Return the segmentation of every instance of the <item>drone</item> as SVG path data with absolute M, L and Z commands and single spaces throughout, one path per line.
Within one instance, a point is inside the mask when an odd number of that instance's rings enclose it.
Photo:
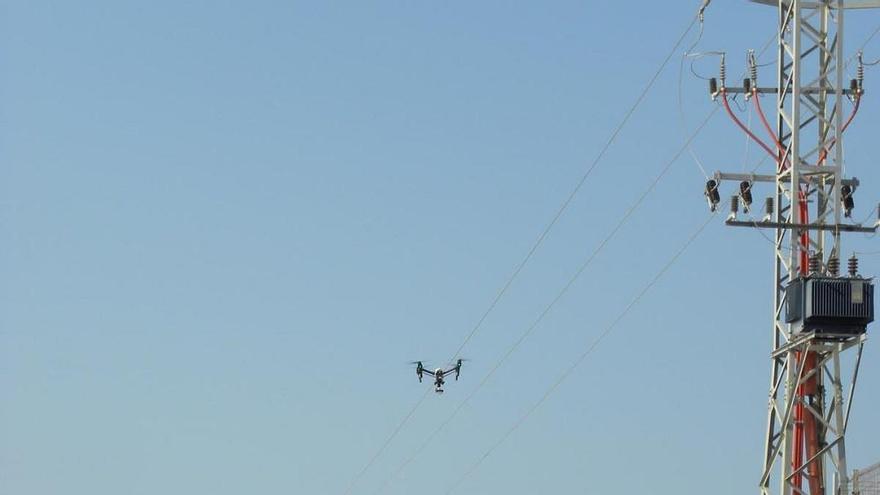
M 445 371 L 441 368 L 438 368 L 433 371 L 426 369 L 421 361 L 417 361 L 410 363 L 416 365 L 416 374 L 421 384 L 424 374 L 428 374 L 434 377 L 435 392 L 439 394 L 444 392 L 443 388 L 442 388 L 445 383 L 444 377 L 455 372 L 455 380 L 457 381 L 459 377 L 463 361 L 463 359 L 458 359 L 455 366 L 450 369 Z

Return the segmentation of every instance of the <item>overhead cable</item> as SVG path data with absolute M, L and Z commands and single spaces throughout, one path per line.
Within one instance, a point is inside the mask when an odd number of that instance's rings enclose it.
M 524 258 L 518 265 L 512 274 L 473 328 L 453 355 L 452 361 L 456 359 L 467 344 L 481 327 L 484 321 L 494 309 L 503 296 L 562 216 L 587 180 L 604 157 L 620 133 L 642 103 L 667 65 L 710 2 L 704 1 L 697 17 L 693 19 L 682 33 L 622 119 L 615 128 L 592 162 L 535 241 Z
M 426 399 L 431 391 L 431 388 L 426 388 L 424 393 L 418 401 L 413 406 L 410 410 L 398 424 L 389 436 L 361 470 L 350 482 L 345 491 L 346 494 L 351 493 L 357 481 L 362 477 L 384 452 L 390 444 Z
M 533 414 L 586 359 L 614 329 L 620 322 L 641 300 L 644 296 L 674 264 L 709 224 L 716 214 L 712 213 L 689 237 L 679 249 L 641 290 L 615 319 L 588 345 L 586 349 L 559 377 L 545 392 L 538 401 L 529 408 L 524 414 L 520 416 L 506 432 L 481 455 L 447 491 L 447 495 L 451 493 L 459 486 L 499 447 Z
M 647 188 L 628 209 L 615 226 L 597 246 L 579 267 L 534 321 L 524 331 L 471 392 L 452 412 L 398 468 L 379 488 L 375 493 L 380 493 L 419 455 L 424 451 L 433 440 L 458 414 L 483 387 L 492 377 L 495 373 L 538 326 L 570 289 L 606 246 L 616 235 L 668 172 L 673 164 L 678 161 L 690 143 L 705 127 L 718 110 L 717 105 L 706 117 L 685 143 L 663 167 Z
M 464 348 L 480 329 L 487 318 L 494 310 L 502 298 L 552 230 L 617 138 L 620 133 L 642 103 L 648 93 L 652 89 L 658 78 L 695 24 L 702 21 L 703 15 L 711 0 L 703 0 L 699 11 L 679 37 L 632 105 L 618 124 L 591 164 L 568 195 L 530 248 L 526 255 L 517 266 L 490 304 L 453 355 L 450 361 L 457 359 Z M 404 418 L 363 469 L 354 478 L 345 492 L 346 495 L 350 494 L 357 481 L 365 474 L 409 420 L 424 400 L 423 398 Z

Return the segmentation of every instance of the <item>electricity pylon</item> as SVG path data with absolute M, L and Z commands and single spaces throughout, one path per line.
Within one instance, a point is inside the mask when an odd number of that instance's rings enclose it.
M 777 83 L 775 89 L 757 86 L 757 64 L 751 56 L 750 76 L 741 87 L 727 87 L 723 62 L 720 80 L 712 80 L 712 96 L 721 98 L 732 118 L 776 160 L 774 175 L 717 173 L 707 184 L 706 194 L 713 210 L 719 202 L 719 187 L 723 181 L 739 181 L 737 193 L 731 200 L 731 213 L 727 225 L 771 229 L 775 232 L 770 383 L 762 474 L 759 485 L 761 494 L 845 495 L 848 488 L 846 433 L 868 322 L 873 320 L 873 287 L 870 281 L 859 276 L 856 258 L 849 260 L 849 276 L 839 277 L 842 232 L 875 232 L 878 225 L 864 226 L 850 222 L 858 180 L 844 176 L 844 132 L 858 110 L 863 91 L 863 72 L 860 60 L 857 79 L 845 81 L 844 18 L 849 9 L 880 7 L 879 0 L 752 0 L 778 8 L 778 50 Z M 776 94 L 775 130 L 760 113 L 770 139 L 765 145 L 729 111 L 728 94 L 740 94 L 754 102 L 760 112 L 760 96 Z M 766 201 L 762 220 L 738 217 L 740 203 L 747 215 L 751 207 L 754 184 L 775 184 L 774 192 Z

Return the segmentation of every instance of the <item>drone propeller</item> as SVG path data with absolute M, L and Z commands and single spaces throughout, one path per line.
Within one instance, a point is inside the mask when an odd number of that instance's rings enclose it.
M 424 365 L 422 361 L 413 361 L 408 364 L 412 365 L 416 365 L 416 370 L 415 370 L 420 383 L 422 382 L 423 376 Z
M 460 358 L 455 361 L 457 362 L 456 363 L 454 368 L 455 374 L 455 380 L 457 381 L 460 375 L 462 364 L 463 362 L 470 361 L 470 359 L 464 358 Z

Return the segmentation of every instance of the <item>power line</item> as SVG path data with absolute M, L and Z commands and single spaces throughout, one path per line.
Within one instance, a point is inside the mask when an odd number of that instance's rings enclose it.
M 447 491 L 447 495 L 451 493 L 477 469 L 482 463 L 487 458 L 499 447 L 546 401 L 571 374 L 600 344 L 643 297 L 674 264 L 709 224 L 714 217 L 714 212 L 691 235 L 681 247 L 642 289 L 624 309 L 587 348 L 559 377 L 547 390 L 539 400 L 528 410 L 506 431 L 502 437 L 491 446 Z
M 591 164 L 579 180 L 576 185 L 560 206 L 550 221 L 538 237 L 528 252 L 487 309 L 454 354 L 452 360 L 458 358 L 462 350 L 477 332 L 485 320 L 495 307 L 511 285 L 567 209 L 582 187 L 615 141 L 622 130 L 640 105 L 680 46 L 699 18 L 695 17 L 680 36 L 661 64 L 654 73 L 635 101 L 618 124 Z
M 398 424 L 391 434 L 363 468 L 351 481 L 345 492 L 347 494 L 351 492 L 357 482 L 370 468 L 387 448 L 420 406 L 425 401 L 431 390 L 430 388 L 426 388 L 424 393 L 421 397 L 414 405 L 403 419 Z
M 864 41 L 860 47 L 860 50 L 864 50 L 864 49 L 873 39 L 879 32 L 880 34 L 880 25 L 878 25 L 865 41 Z
M 483 387 L 515 351 L 538 326 L 564 296 L 610 241 L 611 241 L 667 173 L 673 164 L 678 161 L 689 145 L 705 127 L 718 110 L 717 106 L 706 117 L 684 144 L 664 166 L 647 188 L 628 209 L 608 235 L 598 245 L 558 292 L 530 326 L 524 331 L 495 365 L 490 370 L 478 384 L 475 388 L 426 439 L 379 488 L 375 493 L 380 493 L 409 465 L 458 414 L 464 407 Z
M 688 127 L 684 109 L 683 92 L 683 78 L 685 61 L 690 58 L 691 59 L 690 68 L 692 74 L 696 77 L 703 80 L 708 81 L 710 78 L 698 74 L 694 69 L 694 63 L 700 59 L 709 56 L 725 56 L 724 52 L 716 51 L 694 52 L 694 50 L 699 44 L 703 36 L 703 23 L 701 18 L 700 25 L 700 30 L 697 38 L 694 42 L 685 52 L 682 56 L 679 66 L 677 89 L 677 103 L 680 125 L 683 132 L 684 136 L 688 136 Z M 693 146 L 688 146 L 688 152 L 704 177 L 708 179 L 710 175 L 699 158 Z M 760 50 L 757 56 L 761 57 L 777 37 L 773 34 L 765 43 Z M 748 156 L 749 144 L 749 139 L 746 139 L 746 157 Z M 744 70 L 743 77 L 747 74 Z M 743 166 L 745 169 L 745 162 Z
M 701 17 L 708 2 L 703 1 L 700 11 L 688 25 L 652 76 L 635 101 L 618 124 L 591 164 L 579 180 L 535 241 L 523 259 L 517 266 L 490 304 L 453 355 L 451 362 L 459 357 L 462 350 L 477 333 L 487 318 L 494 310 L 502 298 L 552 230 L 617 138 L 623 128 L 629 121 L 648 93 L 653 87 L 658 78 L 695 24 Z M 398 425 L 383 445 L 354 479 L 344 493 L 350 494 L 357 481 L 363 476 L 412 416 L 424 400 L 423 397 Z
M 540 407 L 577 367 L 591 354 L 600 343 L 671 267 L 702 232 L 714 216 L 714 213 L 697 229 L 680 249 L 642 290 L 624 310 L 546 392 L 538 402 L 534 405 L 459 479 L 447 493 L 451 493 L 459 485 L 471 474 L 536 410 Z M 456 352 L 455 358 L 473 336 L 539 246 L 565 210 L 632 114 L 669 60 L 671 54 L 664 61 L 634 105 L 626 115 L 600 153 L 553 218 L 514 273 L 496 297 L 492 304 Z M 426 440 L 413 455 L 409 457 L 376 493 L 381 492 L 452 420 L 464 406 L 486 382 L 489 378 L 533 329 L 562 296 L 595 256 L 596 250 L 593 254 L 539 317 L 535 324 L 517 341 L 511 349 L 480 383 L 478 386 Z M 689 149 L 691 141 L 702 129 L 718 108 L 716 107 L 685 144 L 685 148 Z M 667 166 L 633 207 L 637 207 L 665 173 Z M 613 236 L 622 224 L 621 222 L 600 245 L 600 249 Z M 862 45 L 863 49 L 880 30 L 879 26 Z M 675 50 L 693 26 L 693 21 L 676 44 Z M 672 161 L 676 161 L 684 150 L 683 148 Z M 623 223 L 635 208 L 624 216 Z M 768 43 L 761 51 L 767 50 Z

